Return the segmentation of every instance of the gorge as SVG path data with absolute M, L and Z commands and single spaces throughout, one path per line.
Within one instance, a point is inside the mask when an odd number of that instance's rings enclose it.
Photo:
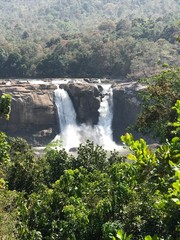
M 42 146 L 50 142 L 60 133 L 63 141 L 63 146 L 67 149 L 75 147 L 80 143 L 88 139 L 92 140 L 96 143 L 101 145 L 106 148 L 114 148 L 120 141 L 120 136 L 125 133 L 128 126 L 134 124 L 140 109 L 140 104 L 137 97 L 138 91 L 143 87 L 135 82 L 121 82 L 97 80 L 95 81 L 87 81 L 87 79 L 48 79 L 44 80 L 13 80 L 0 82 L 0 94 L 7 93 L 11 94 L 12 100 L 11 112 L 9 121 L 0 120 L 0 130 L 5 132 L 11 136 L 19 136 L 24 138 L 35 146 Z

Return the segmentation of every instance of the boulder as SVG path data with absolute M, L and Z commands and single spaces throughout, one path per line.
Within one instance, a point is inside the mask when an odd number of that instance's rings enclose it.
M 33 144 L 38 145 L 45 144 L 52 140 L 58 131 L 58 121 L 56 108 L 54 102 L 54 90 L 57 86 L 49 85 L 32 85 L 27 83 L 18 85 L 16 82 L 9 85 L 0 85 L 0 95 L 4 93 L 9 93 L 12 97 L 12 101 L 10 117 L 9 121 L 2 119 L 0 121 L 0 130 L 5 132 L 11 136 L 20 136 L 24 138 Z
M 98 110 L 100 106 L 100 93 L 97 87 L 94 85 L 83 83 L 71 83 L 67 84 L 64 84 L 60 86 L 61 88 L 65 89 L 68 93 L 71 99 L 75 109 L 77 116 L 77 122 L 80 123 L 86 123 L 92 125 L 97 124 L 98 122 L 99 114 Z

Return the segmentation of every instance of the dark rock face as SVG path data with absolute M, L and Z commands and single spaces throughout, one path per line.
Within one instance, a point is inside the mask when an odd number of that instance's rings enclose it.
M 132 83 L 123 83 L 115 85 L 113 89 L 113 108 L 114 106 L 113 113 L 113 119 L 112 124 L 113 134 L 113 138 L 116 142 L 120 142 L 120 136 L 125 134 L 127 132 L 126 128 L 136 123 L 137 116 L 140 111 L 140 103 L 138 100 L 138 93 L 142 86 L 134 82 Z
M 11 136 L 20 136 L 24 138 L 30 142 L 36 144 L 45 144 L 54 138 L 58 131 L 58 121 L 56 109 L 54 102 L 54 90 L 56 87 L 52 85 L 38 85 L 22 84 L 20 85 L 15 83 L 9 86 L 3 85 L 0 86 L 0 95 L 4 93 L 9 93 L 12 97 L 12 103 L 11 107 L 10 120 L 6 121 L 2 119 L 0 121 L 0 130 L 5 132 Z
M 77 122 L 80 123 L 85 123 L 93 125 L 98 123 L 99 114 L 98 110 L 100 106 L 100 94 L 98 88 L 93 85 L 81 83 L 68 83 L 70 84 L 66 84 L 59 86 L 64 89 L 68 92 L 68 93 L 73 103 L 77 116 Z

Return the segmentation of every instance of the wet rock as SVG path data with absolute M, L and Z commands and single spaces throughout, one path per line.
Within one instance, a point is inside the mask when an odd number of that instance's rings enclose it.
M 77 119 L 78 123 L 87 123 L 93 125 L 98 123 L 99 114 L 98 110 L 100 106 L 100 96 L 99 91 L 96 86 L 88 84 L 77 84 L 70 83 L 62 86 L 61 87 L 65 89 L 68 93 L 72 101 L 77 115 Z

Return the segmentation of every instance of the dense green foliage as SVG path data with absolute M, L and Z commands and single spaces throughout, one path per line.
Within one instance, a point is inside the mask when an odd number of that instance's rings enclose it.
M 38 1 L 34 0 L 29 1 L 27 0 L 18 0 L 14 1 L 10 0 L 9 1 L 1 0 L 0 2 L 1 28 L 2 36 L 9 40 L 18 38 L 26 39 L 32 36 L 34 39 L 48 39 L 50 35 L 56 37 L 63 32 L 82 32 L 83 30 L 96 29 L 100 22 L 109 19 L 118 21 L 117 20 L 121 18 L 126 19 L 131 19 L 139 17 L 148 18 L 154 15 L 156 18 L 179 13 L 179 1 L 175 0 L 166 0 L 166 2 L 159 0 L 125 0 L 108 0 L 85 0 L 81 1 L 77 0 L 42 0 Z
M 176 112 L 172 108 L 178 99 L 180 99 L 180 91 L 179 93 L 180 85 L 180 68 L 175 68 L 169 69 L 169 68 L 163 72 L 150 78 L 141 80 L 141 81 L 147 85 L 147 88 L 141 91 L 140 95 L 142 104 L 142 111 L 137 120 L 136 128 L 140 131 L 151 134 L 154 137 L 158 139 L 162 142 L 165 142 L 168 137 L 169 140 L 172 136 L 171 131 L 172 131 L 172 127 L 168 125 L 168 123 L 174 121 L 176 117 Z
M 7 183 L 5 179 L 6 177 L 7 171 L 9 168 L 11 164 L 9 152 L 10 150 L 10 146 L 8 142 L 7 141 L 7 136 L 2 132 L 0 132 L 0 237 L 1 239 L 16 240 L 16 220 L 17 214 L 16 210 L 15 205 L 16 192 L 7 190 Z M 11 97 L 9 94 L 5 94 L 0 97 L 0 117 L 4 117 L 7 121 L 9 118 L 10 109 L 11 101 Z
M 8 94 L 3 94 L 0 98 L 0 117 L 4 117 L 7 121 L 9 118 L 9 116 L 11 108 L 11 96 Z
M 163 62 L 172 65 L 179 65 L 179 46 L 175 39 L 179 33 L 179 5 L 178 1 L 172 0 L 165 1 L 150 0 L 146 1 L 142 0 L 135 0 L 121 1 L 115 0 L 107 1 L 101 0 L 81 1 L 53 0 L 30 1 L 24 0 L 8 1 L 0 0 L 1 27 L 0 25 L 1 33 L 0 39 L 1 43 L 0 52 L 0 78 L 15 77 L 93 77 L 138 78 L 142 76 L 148 76 L 161 70 Z
M 177 117 L 175 121 L 170 124 L 173 130 L 174 137 L 165 144 L 152 151 L 143 139 L 135 141 L 132 135 L 128 133 L 121 138 L 125 145 L 129 147 L 130 152 L 127 156 L 127 159 L 120 157 L 117 152 L 111 152 L 109 155 L 105 150 L 89 141 L 79 146 L 76 156 L 68 155 L 63 149 L 59 150 L 48 149 L 44 157 L 37 159 L 32 153 L 31 149 L 24 140 L 20 139 L 9 138 L 8 142 L 11 147 L 8 158 L 10 161 L 2 163 L 2 168 L 4 172 L 4 180 L 7 181 L 7 186 L 13 192 L 17 191 L 15 209 L 11 212 L 19 217 L 8 218 L 16 227 L 17 235 L 17 239 L 25 240 L 29 239 L 33 240 L 38 239 L 56 239 L 83 240 L 102 239 L 107 240 L 114 239 L 132 239 L 136 240 L 145 239 L 159 239 L 174 240 L 179 238 L 179 227 L 180 221 L 179 216 L 180 194 L 180 112 L 180 101 L 178 101 L 174 107 L 177 113 Z M 5 207 L 3 211 L 3 217 L 9 209 Z M 12 205 L 12 200 L 8 200 L 11 207 Z

